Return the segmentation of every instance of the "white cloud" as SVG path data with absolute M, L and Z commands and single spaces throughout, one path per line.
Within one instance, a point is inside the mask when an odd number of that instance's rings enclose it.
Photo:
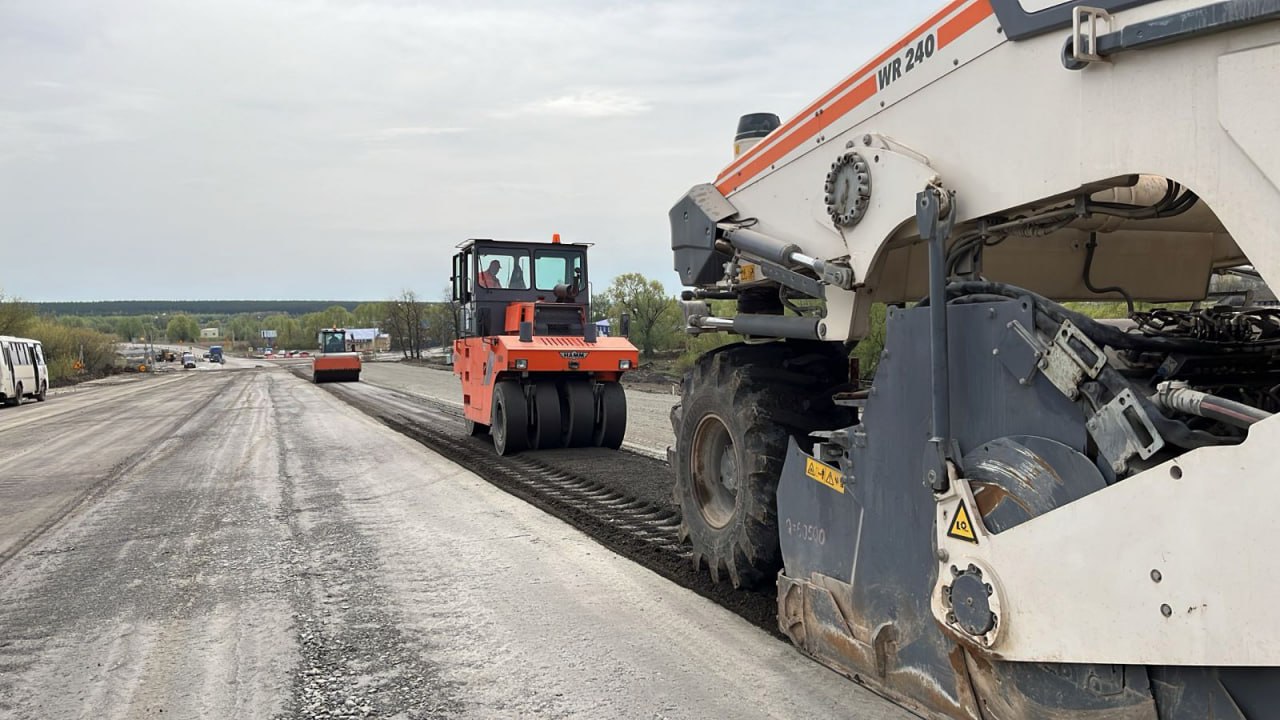
M 651 110 L 651 105 L 644 100 L 617 92 L 601 90 L 589 90 L 574 94 L 564 95 L 527 104 L 514 113 L 514 115 L 526 114 L 586 118 L 601 118 L 637 115 Z M 507 116 L 499 112 L 500 117 Z
M 367 135 L 368 139 L 375 141 L 391 141 L 410 138 L 451 135 L 468 132 L 468 128 L 454 127 L 440 127 L 420 126 L 418 127 L 391 127 L 381 129 Z
M 854 4 L 833 0 L 781 4 L 768 0 L 538 0 L 278 0 L 83 2 L 79 0 L 0 0 L 0 185 L 5 227 L 0 243 L 59 248 L 56 272 L 0 275 L 8 291 L 36 300 L 141 297 L 243 298 L 320 296 L 377 299 L 409 287 L 436 298 L 456 243 L 469 236 L 543 239 L 558 231 L 567 239 L 596 242 L 591 275 L 598 290 L 616 273 L 637 271 L 677 289 L 667 240 L 669 205 L 692 185 L 712 179 L 729 158 L 738 114 L 760 111 L 793 114 L 936 8 L 940 0 Z M 316 284 L 333 268 L 333 257 L 345 262 L 341 286 Z

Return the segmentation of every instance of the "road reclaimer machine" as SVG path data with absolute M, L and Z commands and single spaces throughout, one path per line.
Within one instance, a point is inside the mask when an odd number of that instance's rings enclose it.
M 1280 577 L 1273 573 L 1280 522 L 1280 417 L 1280 311 L 1241 293 L 1230 303 L 1206 300 L 1210 283 L 1262 288 L 1280 283 L 1280 2 L 1126 1 L 1085 5 L 1036 0 L 955 0 L 785 124 L 737 136 L 744 151 L 710 184 L 695 186 L 670 212 L 675 267 L 686 287 L 683 306 L 689 332 L 734 332 L 750 340 L 705 353 L 685 378 L 681 403 L 673 412 L 675 491 L 695 561 L 734 586 L 776 582 L 780 628 L 802 651 L 929 718 L 1267 718 L 1280 714 Z M 857 384 L 849 350 L 873 339 L 873 310 L 885 320 L 882 350 L 870 385 Z M 1102 300 L 1126 303 L 1129 318 L 1101 323 L 1063 303 Z M 737 300 L 732 317 L 712 314 L 709 299 Z
M 338 328 L 320 329 L 318 336 L 319 352 L 313 356 L 312 365 L 313 382 L 317 384 L 324 382 L 353 382 L 359 380 L 362 365 L 359 353 L 348 350 L 346 329 Z
M 638 349 L 626 338 L 599 334 L 590 317 L 586 244 L 561 243 L 558 233 L 550 243 L 472 239 L 463 243 L 453 259 L 452 295 L 459 308 L 460 337 L 454 344 L 454 371 L 461 379 L 466 427 L 471 436 L 490 434 L 499 455 L 509 455 L 527 449 L 597 446 L 618 449 L 624 440 L 627 418 L 625 393 L 620 383 L 621 376 L 638 364 Z

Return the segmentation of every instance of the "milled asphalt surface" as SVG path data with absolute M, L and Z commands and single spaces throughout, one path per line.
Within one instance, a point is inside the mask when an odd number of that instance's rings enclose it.
M 218 369 L 78 389 L 41 403 L 0 411 L 0 718 L 132 718 L 499 717 L 674 718 L 906 717 L 905 713 L 819 666 L 730 612 L 604 549 L 590 539 L 282 369 Z

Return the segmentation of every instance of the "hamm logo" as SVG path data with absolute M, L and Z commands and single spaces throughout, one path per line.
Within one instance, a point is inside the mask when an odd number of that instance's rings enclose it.
M 582 359 L 588 357 L 588 352 L 584 351 L 561 351 L 559 355 L 563 358 L 572 359 Z

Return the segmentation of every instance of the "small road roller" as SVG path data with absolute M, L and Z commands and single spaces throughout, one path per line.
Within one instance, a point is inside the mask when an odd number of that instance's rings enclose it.
M 321 330 L 318 334 L 319 353 L 313 357 L 312 366 L 314 383 L 331 382 L 354 382 L 359 380 L 361 365 L 359 353 L 347 349 L 347 335 L 345 329 L 332 328 Z

